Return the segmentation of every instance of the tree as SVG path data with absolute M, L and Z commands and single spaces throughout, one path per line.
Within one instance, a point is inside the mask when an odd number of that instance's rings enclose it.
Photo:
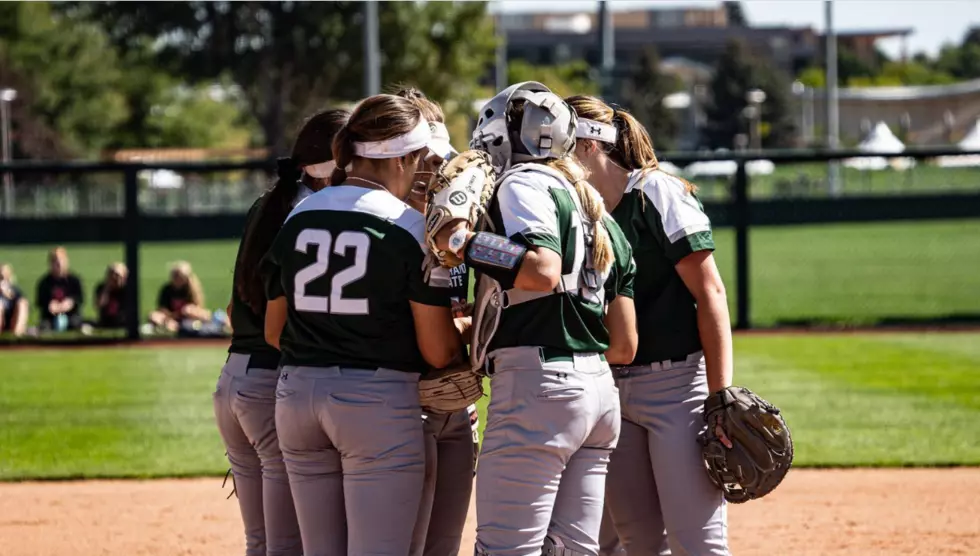
M 518 83 L 526 81 L 537 81 L 547 86 L 557 95 L 563 97 L 580 94 L 595 95 L 599 93 L 599 85 L 591 68 L 585 61 L 579 60 L 555 66 L 539 66 L 533 65 L 523 60 L 513 60 L 508 63 L 508 83 Z
M 733 27 L 746 27 L 749 25 L 741 1 L 725 0 L 723 3 L 729 25 Z
M 97 27 L 67 21 L 54 15 L 47 3 L 0 3 L 0 76 L 4 76 L 4 84 L 17 87 L 19 94 L 13 110 L 16 155 L 22 157 L 50 157 L 95 153 L 110 141 L 114 127 L 128 116 L 126 102 L 115 86 L 121 77 L 117 57 Z
M 638 63 L 629 76 L 625 79 L 623 84 L 624 104 L 647 129 L 657 149 L 663 151 L 672 148 L 679 128 L 678 116 L 675 111 L 666 107 L 663 102 L 665 97 L 681 88 L 679 81 L 676 77 L 660 72 L 660 57 L 655 49 L 651 48 L 643 52 Z
M 752 56 L 743 42 L 735 40 L 729 43 L 715 69 L 715 74 L 710 85 L 711 98 L 706 109 L 708 121 L 704 133 L 704 141 L 713 148 L 733 148 L 736 134 L 747 132 L 748 125 L 742 113 L 748 104 L 746 97 L 748 91 L 757 88 L 766 93 L 766 101 L 761 105 L 760 127 L 762 131 L 762 145 L 766 148 L 790 146 L 796 134 L 790 113 L 789 84 L 785 76 Z
M 288 123 L 297 121 L 329 103 L 360 98 L 363 72 L 362 5 L 354 2 L 189 2 L 171 3 L 137 3 L 133 2 L 67 3 L 66 8 L 102 25 L 117 44 L 126 49 L 148 42 L 154 43 L 157 63 L 192 82 L 213 81 L 226 76 L 239 87 L 249 109 L 262 128 L 262 142 L 280 154 L 288 148 L 284 132 Z M 468 83 L 474 83 L 492 58 L 495 41 L 484 3 L 420 3 L 382 2 L 379 17 L 383 75 L 388 82 L 412 82 L 439 101 L 463 101 L 473 93 Z

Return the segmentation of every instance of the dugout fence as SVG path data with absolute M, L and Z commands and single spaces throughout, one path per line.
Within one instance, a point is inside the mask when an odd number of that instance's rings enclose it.
M 715 164 L 726 169 L 688 178 L 696 184 L 716 230 L 718 263 L 727 281 L 735 328 L 807 325 L 980 322 L 980 212 L 980 167 L 942 168 L 934 163 L 944 157 L 980 155 L 950 147 L 909 150 L 883 159 L 907 169 L 857 170 L 841 163 L 868 155 L 857 151 L 782 150 L 729 153 L 663 153 L 661 159 L 689 169 L 694 162 Z M 0 262 L 6 250 L 31 245 L 112 243 L 124 245 L 123 258 L 130 270 L 127 339 L 140 339 L 139 324 L 154 285 L 141 281 L 141 247 L 168 242 L 201 242 L 239 238 L 246 208 L 270 182 L 276 164 L 263 160 L 197 163 L 175 162 L 16 162 L 0 165 L 0 174 L 7 173 L 15 184 L 0 217 Z M 827 176 L 832 164 L 838 167 L 840 186 L 832 196 Z M 217 272 L 209 278 L 229 284 L 213 288 L 221 294 L 230 291 L 231 269 L 225 276 Z M 771 172 L 758 171 L 771 163 Z

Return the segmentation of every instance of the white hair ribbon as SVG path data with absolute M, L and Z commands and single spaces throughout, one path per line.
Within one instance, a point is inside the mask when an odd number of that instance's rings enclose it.
M 579 118 L 578 121 L 575 134 L 576 138 L 591 139 L 613 144 L 615 144 L 617 137 L 617 129 L 612 125 L 588 119 Z
M 310 165 L 304 166 L 303 171 L 308 175 L 314 178 L 320 179 L 329 178 L 336 167 L 335 161 L 328 161 Z
M 354 151 L 357 156 L 374 159 L 383 159 L 400 157 L 426 147 L 432 138 L 432 132 L 428 122 L 424 119 L 420 119 L 418 125 L 406 134 L 382 141 L 368 142 L 354 142 Z

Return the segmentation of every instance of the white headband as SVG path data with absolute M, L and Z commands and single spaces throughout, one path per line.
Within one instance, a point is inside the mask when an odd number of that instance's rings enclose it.
M 428 122 L 424 119 L 420 119 L 418 125 L 412 130 L 406 134 L 382 141 L 370 142 L 354 142 L 354 149 L 357 156 L 374 159 L 383 159 L 400 157 L 416 151 L 427 146 L 433 137 Z
M 587 119 L 580 118 L 578 121 L 575 134 L 576 138 L 591 139 L 597 140 L 611 144 L 615 144 L 617 137 L 617 131 L 615 127 L 609 124 Z
M 336 167 L 335 161 L 328 161 L 326 162 L 304 166 L 303 171 L 308 175 L 314 178 L 320 179 L 329 178 Z

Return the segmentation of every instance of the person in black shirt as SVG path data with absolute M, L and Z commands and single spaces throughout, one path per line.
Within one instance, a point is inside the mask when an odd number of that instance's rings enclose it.
M 117 262 L 107 266 L 105 278 L 96 288 L 95 295 L 98 317 L 96 325 L 101 328 L 121 328 L 126 326 L 126 296 L 128 269 L 123 263 Z
M 13 269 L 9 264 L 0 265 L 0 333 L 11 332 L 15 336 L 21 336 L 25 333 L 29 308 L 28 300 L 23 295 L 20 289 L 14 284 Z
M 279 378 L 280 351 L 265 341 L 266 298 L 263 283 L 257 270 L 262 256 L 266 253 L 293 207 L 311 194 L 327 186 L 333 167 L 331 145 L 334 135 L 347 119 L 348 111 L 336 109 L 317 113 L 307 120 L 299 132 L 291 156 L 278 160 L 278 179 L 273 187 L 254 203 L 248 214 L 235 265 L 232 298 L 229 307 L 233 332 L 229 355 L 220 375 L 213 399 L 216 422 L 234 474 L 248 553 L 291 555 L 303 552 L 300 531 L 276 427 L 276 388 Z
M 181 261 L 174 264 L 171 270 L 170 281 L 162 287 L 158 297 L 157 309 L 151 313 L 149 319 L 151 323 L 159 327 L 175 333 L 180 327 L 182 321 L 207 321 L 211 319 L 211 313 L 204 306 L 204 300 L 203 289 L 198 278 L 188 262 Z
M 45 329 L 52 329 L 57 331 L 74 330 L 81 327 L 82 321 L 80 309 L 83 302 L 83 292 L 81 282 L 77 276 L 69 272 L 69 261 L 66 250 L 62 247 L 58 247 L 49 252 L 49 272 L 39 282 L 37 288 L 37 306 L 40 311 L 40 328 Z

